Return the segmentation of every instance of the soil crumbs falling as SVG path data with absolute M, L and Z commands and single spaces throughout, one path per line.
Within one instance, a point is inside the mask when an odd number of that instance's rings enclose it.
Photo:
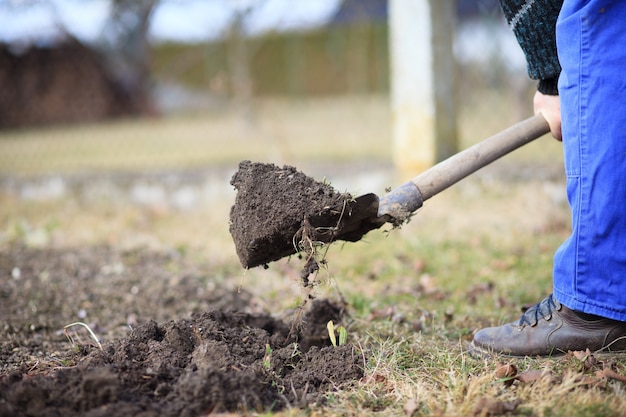
M 330 346 L 326 325 L 329 319 L 341 324 L 344 307 L 328 300 L 315 300 L 305 313 L 300 328 L 255 309 L 253 296 L 241 290 L 209 286 L 210 272 L 188 264 L 179 255 L 145 252 L 118 252 L 109 248 L 85 248 L 73 251 L 12 247 L 0 253 L 0 308 L 3 336 L 0 341 L 0 416 L 196 416 L 214 412 L 276 411 L 288 406 L 304 408 L 324 403 L 324 394 L 343 384 L 358 381 L 363 375 L 363 357 L 353 345 Z M 80 326 L 62 329 L 76 320 L 78 314 L 103 340 L 100 347 Z M 178 319 L 161 319 L 187 311 L 186 317 Z

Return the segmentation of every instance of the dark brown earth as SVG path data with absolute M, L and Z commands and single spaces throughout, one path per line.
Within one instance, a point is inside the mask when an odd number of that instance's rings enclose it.
M 237 172 L 233 175 L 231 183 L 238 192 L 230 214 L 230 231 L 234 241 L 239 259 L 244 267 L 248 268 L 266 264 L 299 251 L 310 252 L 309 245 L 318 238 L 313 234 L 317 228 L 307 223 L 310 218 L 315 217 L 326 225 L 336 225 L 341 216 L 345 211 L 346 203 L 353 198 L 347 193 L 340 193 L 328 184 L 317 181 L 291 166 L 279 167 L 273 164 L 257 163 L 242 161 Z
M 277 318 L 259 308 L 254 296 L 239 288 L 233 288 L 221 277 L 237 274 L 227 266 L 205 265 L 188 260 L 178 252 L 160 253 L 146 250 L 120 251 L 107 247 L 84 248 L 73 250 L 33 249 L 11 245 L 0 252 L 0 310 L 2 337 L 0 341 L 0 416 L 195 416 L 215 412 L 273 411 L 288 407 L 307 407 L 325 402 L 325 394 L 340 386 L 358 381 L 363 376 L 363 354 L 350 344 L 337 347 L 330 345 L 326 324 L 330 319 L 339 324 L 346 319 L 344 306 L 328 299 L 309 302 L 303 316 L 297 320 Z M 99 341 L 90 336 L 87 329 L 93 331 Z

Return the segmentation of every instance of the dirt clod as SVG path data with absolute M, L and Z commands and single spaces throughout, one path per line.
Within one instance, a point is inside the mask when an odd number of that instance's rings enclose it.
M 311 242 L 315 240 L 314 228 L 304 227 L 311 216 L 324 218 L 328 215 L 328 225 L 335 224 L 345 207 L 346 201 L 352 198 L 349 194 L 337 192 L 332 186 L 309 177 L 292 166 L 279 167 L 273 164 L 242 161 L 239 165 L 239 170 L 232 176 L 231 183 L 237 191 L 235 202 L 230 213 L 230 229 L 241 264 L 246 268 L 262 265 L 295 253 L 303 248 L 297 248 L 300 241 Z

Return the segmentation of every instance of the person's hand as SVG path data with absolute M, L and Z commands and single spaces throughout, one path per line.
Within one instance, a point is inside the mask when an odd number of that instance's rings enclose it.
M 537 91 L 533 100 L 535 114 L 542 114 L 550 126 L 550 130 L 554 138 L 562 142 L 560 99 L 559 95 L 547 95 Z

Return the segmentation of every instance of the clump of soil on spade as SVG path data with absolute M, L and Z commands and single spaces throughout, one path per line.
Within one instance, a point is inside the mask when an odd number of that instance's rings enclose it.
M 324 403 L 325 393 L 359 380 L 363 375 L 363 358 L 354 345 L 331 346 L 326 327 L 326 322 L 345 323 L 345 305 L 322 298 L 309 303 L 298 328 L 254 306 L 254 297 L 243 290 L 212 284 L 212 265 L 202 266 L 188 262 L 177 253 L 123 252 L 104 247 L 69 250 L 33 249 L 19 246 L 0 251 L 0 309 L 3 319 L 0 346 L 0 416 L 196 416 L 222 412 L 275 411 L 289 406 L 303 408 Z M 97 344 L 79 325 L 71 328 L 72 340 L 68 339 L 66 325 L 80 319 L 103 339 Z
M 316 240 L 316 232 L 318 224 L 309 225 L 308 220 L 313 217 L 321 224 L 331 227 L 337 224 L 346 209 L 347 202 L 353 198 L 349 193 L 340 193 L 327 183 L 317 181 L 291 166 L 286 165 L 282 167 L 267 163 L 254 163 L 250 161 L 242 161 L 239 165 L 239 170 L 232 176 L 231 183 L 237 191 L 235 202 L 230 213 L 230 231 L 233 238 L 238 256 L 243 266 L 247 268 L 263 265 L 300 251 L 311 254 L 310 243 Z M 316 271 L 317 264 L 310 261 L 303 270 L 303 275 Z

